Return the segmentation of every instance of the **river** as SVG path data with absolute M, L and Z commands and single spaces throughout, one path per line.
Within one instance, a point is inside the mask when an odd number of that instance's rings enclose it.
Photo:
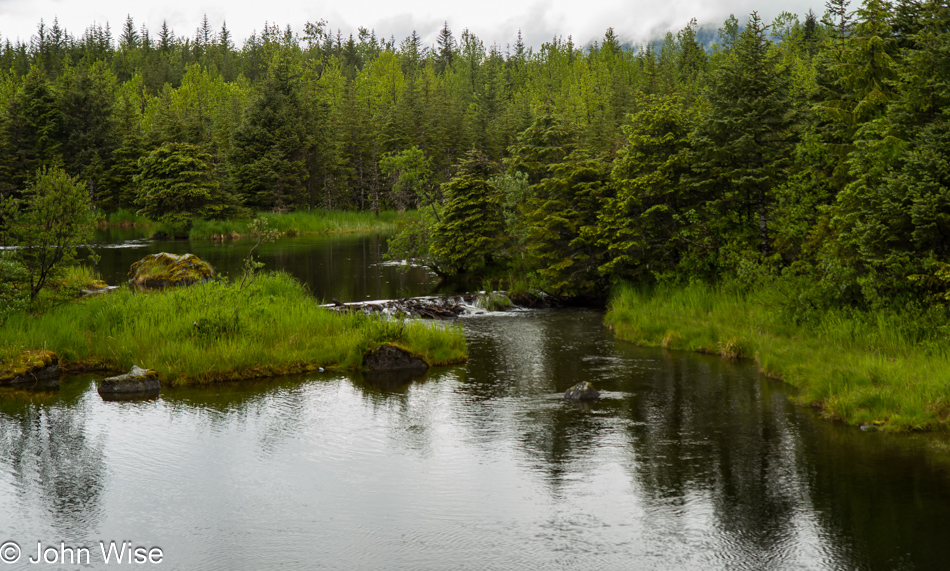
M 399 388 L 380 388 L 355 375 L 321 374 L 197 388 L 164 389 L 159 399 L 141 402 L 104 402 L 95 391 L 95 374 L 65 378 L 58 392 L 0 391 L 0 542 L 17 542 L 22 556 L 8 569 L 113 568 L 102 561 L 99 542 L 161 549 L 162 568 L 192 570 L 326 569 L 465 570 L 577 569 L 582 570 L 673 569 L 940 569 L 950 565 L 950 446 L 945 435 L 884 435 L 821 420 L 812 410 L 789 404 L 789 387 L 760 376 L 750 364 L 701 355 L 635 347 L 614 339 L 595 310 L 566 309 L 511 312 L 463 318 L 471 358 L 466 365 L 430 371 L 425 378 Z M 436 281 L 424 271 L 383 263 L 384 237 L 289 238 L 261 249 L 261 260 L 306 280 L 317 298 L 355 301 L 429 293 Z M 109 283 L 119 283 L 131 262 L 152 251 L 192 251 L 224 271 L 237 273 L 248 244 L 128 242 L 121 234 L 99 250 L 101 271 Z M 579 380 L 591 380 L 604 397 L 587 407 L 564 402 L 562 391 Z M 91 565 L 62 564 L 69 548 L 90 548 Z M 39 541 L 58 562 L 32 564 Z M 14 553 L 6 543 L 0 555 Z

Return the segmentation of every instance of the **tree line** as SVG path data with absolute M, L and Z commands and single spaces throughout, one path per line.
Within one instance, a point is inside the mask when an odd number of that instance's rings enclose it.
M 950 169 L 947 112 L 950 93 L 950 8 L 936 0 L 866 0 L 854 8 L 845 0 L 829 0 L 823 15 L 784 13 L 768 24 L 754 13 L 744 22 L 730 16 L 710 47 L 698 42 L 696 21 L 652 44 L 629 50 L 609 28 L 601 40 L 583 46 L 559 37 L 532 50 L 519 39 L 511 46 L 487 46 L 466 29 L 457 38 L 446 23 L 431 47 L 415 33 L 401 41 L 381 39 L 367 29 L 345 38 L 322 22 L 306 24 L 303 35 L 269 25 L 238 48 L 226 26 L 214 33 L 205 19 L 194 38 L 178 37 L 164 25 L 157 39 L 127 20 L 116 42 L 108 28 L 91 27 L 79 39 L 42 24 L 29 45 L 5 43 L 0 58 L 0 193 L 21 199 L 40 168 L 55 166 L 84 183 L 94 206 L 105 211 L 128 207 L 167 220 L 231 216 L 243 209 L 419 209 L 419 217 L 391 243 L 395 255 L 412 255 L 443 275 L 474 280 L 505 276 L 566 296 L 600 296 L 619 280 L 647 283 L 728 277 L 756 281 L 781 279 L 803 313 L 831 305 L 879 306 L 900 299 L 939 306 L 950 297 Z

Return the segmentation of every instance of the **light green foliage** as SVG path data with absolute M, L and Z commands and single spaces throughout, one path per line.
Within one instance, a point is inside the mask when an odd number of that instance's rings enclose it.
M 223 218 L 232 215 L 237 209 L 237 200 L 224 191 L 214 176 L 210 156 L 198 147 L 187 143 L 166 143 L 139 160 L 140 173 L 134 178 L 140 189 L 136 202 L 140 207 L 139 213 L 149 218 L 179 226 L 186 225 L 195 218 Z
M 414 146 L 401 152 L 387 155 L 380 160 L 380 169 L 383 175 L 395 177 L 392 189 L 393 201 L 397 208 L 402 211 L 414 205 L 421 207 L 428 207 L 436 200 L 430 182 L 432 176 L 431 162 L 418 147 Z
M 392 232 L 398 228 L 404 218 L 411 217 L 412 211 L 400 214 L 392 210 L 381 211 L 378 215 L 371 212 L 307 210 L 299 210 L 287 213 L 259 212 L 256 217 L 266 219 L 268 228 L 275 230 L 282 236 L 295 236 L 305 234 L 378 233 Z M 197 220 L 189 233 L 189 239 L 216 239 L 237 238 L 246 236 L 249 219 L 232 218 L 225 220 Z
M 98 218 L 90 209 L 89 197 L 84 183 L 78 182 L 60 169 L 43 169 L 38 171 L 32 184 L 26 191 L 22 200 L 7 199 L 2 206 L 3 210 L 0 216 L 4 224 L 0 229 L 4 244 L 15 246 L 11 258 L 25 270 L 30 301 L 34 300 L 54 274 L 77 258 L 79 246 L 90 240 Z
M 540 288 L 556 295 L 573 296 L 596 296 L 603 288 L 597 269 L 600 263 L 601 251 L 595 245 L 597 214 L 610 195 L 610 190 L 606 183 L 609 172 L 608 164 L 596 158 L 590 158 L 579 152 L 570 155 L 563 163 L 553 165 L 550 174 L 532 187 L 533 194 L 526 217 L 527 233 L 527 250 Z
M 28 280 L 28 274 L 26 270 L 14 257 L 12 252 L 4 251 L 0 253 L 0 326 L 11 315 L 24 311 L 28 307 L 29 295 L 24 285 Z
M 255 241 L 244 260 L 242 277 L 240 287 L 242 289 L 253 283 L 258 276 L 260 271 L 265 265 L 261 262 L 257 261 L 253 256 L 254 250 L 258 248 L 261 244 L 272 242 L 282 235 L 279 230 L 268 227 L 268 220 L 263 217 L 257 217 L 248 226 L 248 232 Z

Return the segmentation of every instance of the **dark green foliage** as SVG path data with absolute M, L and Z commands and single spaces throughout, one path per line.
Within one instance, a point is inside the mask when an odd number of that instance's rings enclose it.
M 298 89 L 299 77 L 293 68 L 293 64 L 285 59 L 278 57 L 271 63 L 267 78 L 263 81 L 260 92 L 246 113 L 244 124 L 235 134 L 230 161 L 235 190 L 248 204 L 280 210 L 290 209 L 307 204 L 307 179 L 306 160 L 309 143 L 304 119 L 306 115 L 302 106 Z
M 612 283 L 738 279 L 740 283 L 781 283 L 794 320 L 807 320 L 836 305 L 934 303 L 945 293 L 950 229 L 948 154 L 950 143 L 950 8 L 935 0 L 828 0 L 823 18 L 782 12 L 766 27 L 754 12 L 746 25 L 734 16 L 723 22 L 715 43 L 705 46 L 707 23 L 694 22 L 634 51 L 620 44 L 629 31 L 608 29 L 601 40 L 581 43 L 558 37 L 534 49 L 518 37 L 509 49 L 489 46 L 467 29 L 455 35 L 447 25 L 398 40 L 364 29 L 348 38 L 322 21 L 305 24 L 303 37 L 271 23 L 239 46 L 228 30 L 203 19 L 196 35 L 179 36 L 164 23 L 154 35 L 128 19 L 113 37 L 108 27 L 92 26 L 76 39 L 57 26 L 40 24 L 34 43 L 0 43 L 0 196 L 21 196 L 40 167 L 59 167 L 83 181 L 96 208 L 126 209 L 137 199 L 151 217 L 184 223 L 193 217 L 225 217 L 239 199 L 260 209 L 351 208 L 374 212 L 391 207 L 421 209 L 391 243 L 394 258 L 412 257 L 450 277 L 529 284 L 569 296 L 598 296 Z M 422 37 L 437 31 L 436 45 L 427 49 Z M 505 168 L 487 172 L 490 161 Z
M 115 100 L 115 78 L 103 62 L 97 62 L 88 68 L 67 68 L 60 79 L 60 107 L 62 116 L 60 140 L 64 167 L 67 173 L 85 182 L 94 203 L 100 203 L 99 194 L 103 189 L 103 180 L 113 161 L 113 155 L 118 145 L 113 107 Z
M 708 200 L 703 217 L 720 237 L 719 247 L 735 248 L 741 251 L 757 250 L 764 258 L 771 254 L 770 220 L 773 200 L 772 189 L 787 176 L 797 120 L 795 102 L 791 99 L 788 71 L 780 63 L 770 41 L 765 36 L 766 28 L 754 12 L 741 33 L 730 57 L 714 73 L 707 93 L 708 111 L 703 115 L 693 138 L 693 161 L 695 191 Z
M 611 181 L 616 194 L 607 200 L 599 214 L 595 233 L 598 245 L 604 252 L 605 260 L 599 271 L 612 281 L 630 280 L 647 281 L 668 274 L 675 269 L 686 248 L 684 230 L 685 212 L 702 206 L 692 201 L 683 179 L 688 174 L 689 130 L 693 117 L 680 97 L 647 96 L 640 103 L 641 111 L 631 116 L 623 131 L 629 143 L 620 150 L 612 170 Z
M 139 190 L 136 204 L 140 206 L 139 213 L 151 219 L 163 221 L 179 226 L 186 225 L 196 218 L 217 219 L 234 215 L 238 205 L 237 200 L 223 190 L 213 175 L 211 156 L 192 145 L 185 143 L 168 143 L 145 156 L 139 162 L 140 173 L 134 178 Z
M 488 181 L 492 173 L 492 166 L 486 157 L 473 150 L 460 162 L 457 174 L 447 183 L 443 185 L 445 204 L 440 220 L 433 229 L 431 251 L 442 272 L 454 275 L 461 274 L 474 274 L 492 267 L 497 262 L 498 248 L 503 242 L 503 223 L 499 193 Z
M 62 128 L 62 116 L 57 103 L 55 91 L 40 68 L 34 66 L 23 80 L 23 84 L 5 109 L 2 135 L 5 154 L 0 159 L 5 164 L 3 170 L 4 180 L 0 180 L 0 191 L 6 196 L 20 196 L 40 167 L 62 164 L 59 136 Z

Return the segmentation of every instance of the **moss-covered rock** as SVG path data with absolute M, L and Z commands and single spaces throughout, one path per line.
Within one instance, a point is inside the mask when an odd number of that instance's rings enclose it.
M 210 265 L 194 255 L 189 253 L 178 255 L 162 252 L 147 256 L 130 267 L 129 276 L 131 284 L 144 287 L 163 287 L 189 285 L 206 281 L 214 277 L 214 270 Z
M 144 396 L 157 394 L 161 389 L 158 373 L 151 369 L 143 369 L 137 366 L 133 365 L 129 373 L 104 379 L 99 384 L 97 388 L 99 394 L 105 399 L 121 398 L 128 395 Z
M 46 350 L 25 351 L 18 356 L 13 358 L 11 362 L 0 364 L 0 386 L 51 386 L 58 385 L 59 369 L 59 360 L 56 353 Z

